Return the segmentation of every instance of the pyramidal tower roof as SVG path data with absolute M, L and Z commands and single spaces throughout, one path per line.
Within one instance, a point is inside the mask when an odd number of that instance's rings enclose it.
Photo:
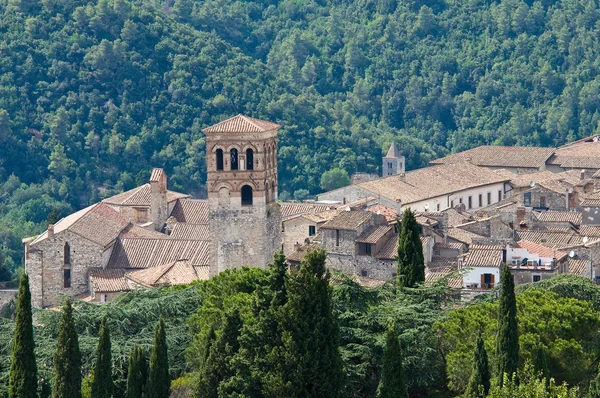
M 241 114 L 237 115 L 207 128 L 201 130 L 205 133 L 257 133 L 275 130 L 281 127 L 280 125 L 273 123 L 248 117 Z
M 388 158 L 397 158 L 401 156 L 395 143 L 393 141 L 385 157 Z

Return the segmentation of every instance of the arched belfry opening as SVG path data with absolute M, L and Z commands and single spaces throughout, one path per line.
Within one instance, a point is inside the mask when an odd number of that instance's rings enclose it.
M 65 267 L 66 266 L 70 266 L 71 262 L 71 254 L 70 245 L 67 243 L 69 242 L 65 242 L 64 247 L 63 258 Z
M 216 150 L 216 167 L 217 171 L 221 171 L 224 169 L 224 165 L 223 150 L 219 148 L 219 149 Z
M 254 154 L 252 149 L 250 148 L 249 147 L 246 151 L 246 170 L 253 170 L 254 158 L 253 159 Z
M 253 203 L 253 192 L 252 188 L 248 185 L 244 185 L 241 189 L 241 204 L 244 206 L 251 206 Z
M 234 148 L 230 150 L 230 154 L 231 160 L 230 159 L 231 165 L 231 170 L 238 170 L 238 150 L 235 148 Z

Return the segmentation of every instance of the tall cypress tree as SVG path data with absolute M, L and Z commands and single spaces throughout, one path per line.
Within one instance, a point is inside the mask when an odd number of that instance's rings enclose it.
M 81 355 L 78 342 L 78 338 L 73 319 L 71 298 L 67 298 L 63 308 L 62 317 L 60 323 L 56 350 L 54 356 L 54 373 L 52 389 L 52 398 L 64 398 L 68 397 L 77 398 L 81 398 L 81 384 L 82 380 L 81 371 Z
M 478 337 L 473 359 L 474 363 L 473 368 L 466 392 L 465 397 L 470 398 L 485 398 L 489 392 L 490 386 L 490 379 L 488 357 L 485 349 L 484 342 L 481 331 L 480 330 Z
M 135 345 L 130 355 L 128 368 L 128 372 L 126 392 L 126 398 L 142 398 L 143 395 L 147 377 L 147 370 L 146 355 L 144 349 L 137 345 Z
M 398 284 L 402 287 L 413 287 L 420 282 L 424 282 L 425 278 L 425 271 L 423 251 L 422 245 L 419 234 L 419 229 L 414 215 L 410 208 L 406 208 L 403 213 L 402 220 L 398 225 L 399 230 L 398 255 L 398 267 L 397 271 L 398 277 Z
M 150 363 L 148 387 L 146 395 L 149 398 L 169 398 L 170 382 L 168 358 L 166 335 L 165 325 L 162 316 L 161 316 L 155 328 L 154 343 L 150 358 Z
M 102 320 L 99 336 L 99 339 L 96 352 L 96 356 L 93 374 L 91 393 L 91 398 L 111 398 L 113 391 L 112 368 L 111 347 L 110 334 L 106 316 L 104 316 Z
M 514 290 L 514 278 L 506 264 L 502 266 L 500 278 L 501 284 L 500 288 L 499 309 L 498 315 L 499 325 L 497 343 L 497 356 L 498 360 L 497 367 L 497 375 L 499 380 L 501 388 L 503 384 L 503 375 L 506 374 L 510 380 L 518 370 L 519 349 L 516 298 Z
M 282 396 L 293 397 L 340 397 L 342 384 L 342 363 L 339 350 L 339 328 L 332 310 L 332 289 L 329 283 L 330 276 L 325 266 L 326 253 L 323 249 L 309 251 L 303 260 L 298 276 L 290 277 L 287 292 L 288 301 L 284 308 L 285 316 L 282 327 L 283 331 L 283 357 L 285 361 L 280 368 L 281 386 L 286 386 L 287 392 Z
M 37 369 L 34 350 L 35 347 L 33 333 L 31 299 L 31 295 L 29 287 L 29 280 L 27 274 L 23 273 L 20 280 L 16 310 L 16 323 L 14 335 L 12 343 L 12 352 L 10 372 L 9 391 L 10 397 L 17 398 L 28 398 L 37 396 Z
M 398 339 L 398 335 L 393 327 L 390 327 L 386 333 L 386 343 L 383 354 L 383 363 L 382 372 L 377 394 L 379 398 L 408 398 L 407 388 L 404 381 L 404 375 L 402 361 L 402 354 L 400 344 Z

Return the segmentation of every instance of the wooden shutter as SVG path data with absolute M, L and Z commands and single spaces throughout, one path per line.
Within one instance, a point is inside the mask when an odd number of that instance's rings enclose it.
M 481 283 L 480 287 L 483 288 L 485 287 L 485 274 L 481 274 Z
M 495 275 L 493 274 L 491 274 L 491 286 L 492 288 L 495 284 Z

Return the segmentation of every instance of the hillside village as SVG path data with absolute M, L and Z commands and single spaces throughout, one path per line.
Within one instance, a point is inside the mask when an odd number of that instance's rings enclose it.
M 465 297 L 492 289 L 499 280 L 500 265 L 508 263 L 518 284 L 539 281 L 561 273 L 579 274 L 596 281 L 600 274 L 600 144 L 598 135 L 555 148 L 483 146 L 432 161 L 429 167 L 405 172 L 406 161 L 393 142 L 382 161 L 382 176 L 359 173 L 352 180 L 352 185 L 320 194 L 314 202 L 278 202 L 277 124 L 239 115 L 204 129 L 206 136 L 208 199 L 195 199 L 186 194 L 168 190 L 168 177 L 161 167 L 153 170 L 148 183 L 104 200 L 59 220 L 40 235 L 24 239 L 26 271 L 31 281 L 32 304 L 39 308 L 55 306 L 64 294 L 104 304 L 126 290 L 183 284 L 207 279 L 225 270 L 245 265 L 265 267 L 279 250 L 283 250 L 290 268 L 297 267 L 310 247 L 326 248 L 328 268 L 354 276 L 362 285 L 375 286 L 396 277 L 398 237 L 397 224 L 404 209 L 414 210 L 419 227 L 426 268 L 426 284 L 445 277 L 450 286 Z

